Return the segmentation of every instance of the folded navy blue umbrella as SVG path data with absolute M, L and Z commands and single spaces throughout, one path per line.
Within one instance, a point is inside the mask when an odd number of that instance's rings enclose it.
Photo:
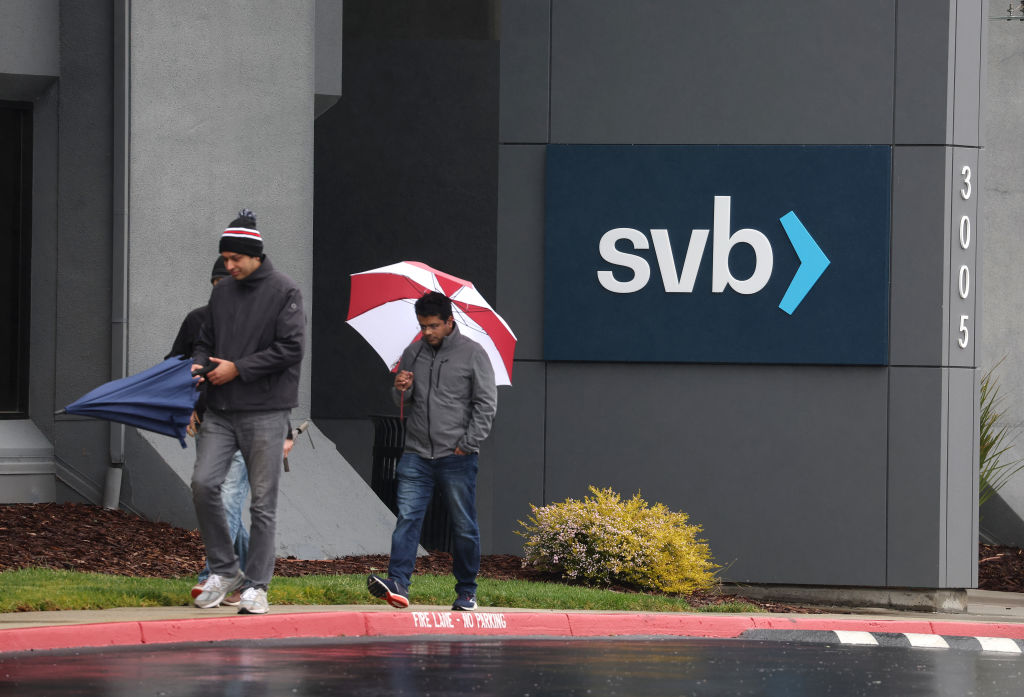
M 106 383 L 89 392 L 56 413 L 76 414 L 121 423 L 176 438 L 186 448 L 186 431 L 197 397 L 196 380 L 191 373 L 192 360 L 172 357 L 140 373 Z

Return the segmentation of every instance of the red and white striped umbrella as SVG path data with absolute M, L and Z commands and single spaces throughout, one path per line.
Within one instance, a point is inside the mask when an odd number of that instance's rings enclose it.
M 505 321 L 497 314 L 470 282 L 442 272 L 420 262 L 404 261 L 352 275 L 350 303 L 347 322 L 366 339 L 393 372 L 404 349 L 422 335 L 412 304 L 425 293 L 434 291 L 442 293 L 451 299 L 454 318 L 464 336 L 482 345 L 490 358 L 498 385 L 510 385 L 516 337 Z

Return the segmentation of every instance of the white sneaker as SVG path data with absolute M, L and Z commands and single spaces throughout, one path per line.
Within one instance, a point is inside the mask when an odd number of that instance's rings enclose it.
M 267 591 L 259 588 L 247 588 L 241 595 L 239 614 L 266 614 L 269 610 L 269 604 L 267 598 Z
M 204 583 L 201 592 L 192 600 L 197 607 L 207 609 L 219 606 L 227 594 L 238 589 L 244 581 L 244 574 L 239 572 L 233 577 L 229 578 L 215 574 L 211 574 Z

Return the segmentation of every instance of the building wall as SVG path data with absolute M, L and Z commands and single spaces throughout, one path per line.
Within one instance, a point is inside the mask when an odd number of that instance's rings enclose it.
M 284 4 L 273 2 L 177 3 L 119 0 L 115 2 L 6 2 L 1 10 L 3 47 L 0 51 L 0 99 L 33 102 L 34 124 L 32 315 L 30 422 L 0 422 L 6 456 L 43 458 L 46 443 L 56 475 L 56 500 L 106 503 L 112 491 L 113 503 L 152 519 L 195 527 L 189 484 L 195 452 L 168 438 L 139 433 L 102 421 L 52 413 L 105 381 L 141 370 L 163 359 L 186 312 L 207 301 L 211 268 L 222 231 L 243 205 L 256 211 L 270 258 L 303 287 L 307 315 L 312 315 L 312 164 L 314 108 L 327 108 L 340 92 L 341 3 L 334 0 Z M 278 554 L 311 558 L 386 551 L 394 517 L 313 424 L 290 458 L 296 474 L 283 478 L 278 523 Z M 299 406 L 292 414 L 295 425 L 309 416 L 313 330 L 309 327 Z
M 59 89 L 57 210 L 54 307 L 54 353 L 52 365 L 45 367 L 54 375 L 53 412 L 111 378 L 112 274 L 114 107 L 114 2 L 102 2 L 90 5 L 62 2 L 60 6 L 60 74 Z M 110 427 L 106 423 L 83 418 L 61 416 L 54 421 L 52 435 L 58 466 L 57 500 L 101 501 L 105 478 L 110 464 Z
M 131 0 L 129 25 L 128 152 L 129 305 L 128 362 L 130 374 L 150 365 L 166 353 L 186 312 L 208 298 L 210 272 L 223 230 L 244 206 L 255 212 L 268 258 L 302 288 L 307 322 L 306 348 L 297 406 L 291 417 L 295 426 L 310 416 L 311 359 L 318 334 L 313 323 L 313 132 L 315 99 L 317 3 L 225 2 L 212 5 L 201 1 L 169 4 L 153 0 Z M 320 431 L 314 426 L 298 441 L 290 459 L 293 471 L 282 478 L 278 519 L 278 555 L 316 558 L 386 550 L 393 517 Z M 123 497 L 137 508 L 162 517 L 193 517 L 189 489 L 193 450 L 182 451 L 172 440 L 144 434 L 129 441 Z M 319 12 L 320 19 L 333 17 L 338 30 L 338 12 Z M 337 74 L 334 83 L 319 89 L 337 89 Z
M 537 0 L 503 5 L 497 306 L 519 335 L 513 390 L 503 398 L 491 446 L 487 533 L 495 550 L 516 551 L 515 523 L 529 513 L 526 505 L 583 496 L 589 484 L 636 491 L 688 513 L 700 523 L 728 579 L 760 582 L 955 587 L 974 583 L 976 384 L 973 350 L 957 350 L 950 324 L 962 311 L 950 294 L 950 267 L 959 262 L 950 233 L 959 164 L 977 162 L 983 9 L 979 3 L 785 3 L 766 13 L 763 3 L 587 2 L 580 0 Z M 697 144 L 877 144 L 894 149 L 889 364 L 878 368 L 549 362 L 543 357 L 544 296 L 536 281 L 543 276 L 545 145 L 550 143 Z M 600 317 L 612 331 L 629 331 L 628 317 Z M 819 549 L 826 539 L 836 554 L 803 556 L 798 549 Z
M 302 283 L 318 347 L 307 360 L 299 419 L 311 413 L 336 429 L 338 443 L 365 457 L 368 412 L 387 409 L 372 371 L 381 369 L 343 326 L 347 274 L 401 258 L 418 258 L 475 281 L 520 337 L 512 388 L 502 388 L 496 429 L 483 454 L 479 498 L 485 552 L 519 552 L 516 524 L 537 504 L 585 495 L 587 485 L 612 486 L 684 510 L 701 524 L 727 579 L 777 583 L 965 587 L 976 581 L 977 363 L 994 359 L 977 338 L 989 336 L 972 303 L 956 299 L 956 268 L 975 263 L 972 250 L 957 249 L 956 223 L 965 215 L 977 221 L 977 199 L 959 199 L 961 166 L 971 166 L 985 195 L 1014 196 L 986 181 L 979 130 L 987 9 L 978 1 L 779 2 L 768 11 L 761 2 L 522 0 L 453 25 L 431 10 L 431 31 L 375 35 L 360 24 L 343 47 L 345 98 L 322 114 L 314 131 L 316 9 L 313 4 L 133 2 L 4 4 L 14 23 L 40 33 L 40 42 L 5 43 L 0 53 L 0 97 L 35 99 L 43 134 L 37 200 L 40 248 L 55 250 L 54 266 L 33 271 L 53 287 L 33 297 L 33 343 L 53 345 L 33 356 L 33 417 L 54 444 L 63 500 L 98 500 L 108 468 L 112 433 L 105 423 L 47 415 L 117 373 L 117 333 L 127 325 L 125 368 L 136 371 L 163 355 L 185 311 L 204 302 L 217 236 L 241 205 L 255 209 L 273 262 Z M 882 145 L 893 149 L 889 358 L 885 366 L 662 364 L 549 361 L 544 355 L 545 146 L 552 144 Z M 302 478 L 286 476 L 290 517 L 280 547 L 298 555 L 386 550 L 389 519 L 326 437 Z M 128 436 L 123 503 L 175 522 L 188 518 L 188 453 L 167 439 Z M 127 224 L 127 316 L 119 316 L 117 231 Z M 984 263 L 970 267 L 974 277 L 1012 255 L 1012 244 L 993 229 Z M 1012 292 L 997 290 L 992 312 L 1012 318 Z M 957 347 L 959 315 L 971 316 L 969 350 Z M 59 95 L 46 89 L 53 81 L 54 41 L 59 41 Z M 1013 225 L 1003 205 L 984 224 Z M 811 558 L 799 550 L 822 546 L 842 552 Z M 999 73 L 1012 85 L 1011 66 Z
M 1014 430 L 1016 444 L 1001 458 L 1005 464 L 1024 458 L 1024 444 L 1019 434 L 1024 422 L 1024 355 L 1020 352 L 1024 341 L 1024 328 L 1021 323 L 1022 293 L 1018 262 L 1024 255 L 1024 244 L 1019 233 L 1024 212 L 1024 172 L 1021 167 L 1024 151 L 1019 135 L 1019 125 L 1024 117 L 1024 75 L 1020 68 L 1024 52 L 1024 22 L 1017 19 L 1011 21 L 988 21 L 987 86 L 983 121 L 986 139 L 983 188 L 985 204 L 982 220 L 982 264 L 984 271 L 983 304 L 985 319 L 978 363 L 980 372 L 992 371 L 1002 399 L 1005 425 Z M 1008 480 L 1006 485 L 982 511 L 981 526 L 1003 544 L 1024 545 L 1024 476 L 1018 475 Z M 1006 17 L 1007 3 L 991 0 L 987 4 L 989 17 Z

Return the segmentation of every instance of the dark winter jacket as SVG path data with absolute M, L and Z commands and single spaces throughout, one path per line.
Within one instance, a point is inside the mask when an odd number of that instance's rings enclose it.
M 201 329 L 209 315 L 208 306 L 204 305 L 189 312 L 183 321 L 175 338 L 169 353 L 165 356 L 165 360 L 174 356 L 183 356 L 190 360 L 193 355 L 195 343 Z M 206 407 L 205 390 L 208 384 L 204 382 L 200 385 L 195 406 L 195 411 L 199 420 L 203 418 Z
M 274 270 L 269 258 L 264 257 L 262 265 L 241 281 L 227 277 L 213 288 L 208 307 L 209 317 L 200 331 L 193 356 L 194 363 L 205 364 L 211 356 L 233 361 L 240 373 L 234 380 L 218 386 L 210 384 L 207 388 L 207 404 L 209 408 L 222 411 L 248 411 L 289 409 L 298 405 L 298 384 L 304 348 L 305 318 L 300 290 L 290 278 Z
M 406 436 L 405 449 L 426 458 L 434 459 L 452 455 L 456 448 L 468 453 L 479 452 L 481 443 L 489 433 L 497 406 L 497 391 L 493 369 L 486 352 L 480 344 L 463 336 L 456 325 L 436 351 L 420 339 L 404 350 L 398 369 L 414 372 L 413 386 L 403 393 L 391 388 L 397 404 L 404 394 L 406 421 Z
M 175 338 L 169 353 L 165 356 L 165 360 L 173 356 L 181 356 L 192 357 L 195 343 L 201 328 L 208 316 L 208 306 L 204 305 L 189 312 L 183 321 Z

